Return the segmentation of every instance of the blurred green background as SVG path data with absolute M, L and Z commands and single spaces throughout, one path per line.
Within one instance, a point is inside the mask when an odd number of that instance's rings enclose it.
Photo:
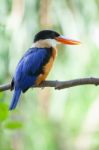
M 54 80 L 68 80 L 76 78 L 85 77 L 92 77 L 90 76 L 99 77 L 99 5 L 99 0 L 27 0 L 0 0 L 0 84 L 2 84 L 10 82 L 14 73 L 17 64 L 19 60 L 23 54 L 32 44 L 33 38 L 35 34 L 42 29 L 52 29 L 71 38 L 80 40 L 83 43 L 79 46 L 65 46 L 61 45 L 57 47 L 59 48 L 57 59 L 51 72 L 47 79 Z M 8 109 L 11 99 L 12 95 L 12 91 L 1 92 L 0 95 L 0 150 L 99 150 L 99 87 L 91 86 L 81 86 L 72 88 L 58 91 L 52 88 L 36 89 L 31 89 L 21 97 L 21 100 L 16 110 L 9 112 Z

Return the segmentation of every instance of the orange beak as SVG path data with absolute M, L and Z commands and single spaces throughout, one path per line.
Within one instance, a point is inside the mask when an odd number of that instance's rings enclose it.
M 56 36 L 55 40 L 62 43 L 62 44 L 75 45 L 79 45 L 80 43 L 80 42 L 75 40 L 67 39 L 63 36 L 62 35 L 57 37 Z

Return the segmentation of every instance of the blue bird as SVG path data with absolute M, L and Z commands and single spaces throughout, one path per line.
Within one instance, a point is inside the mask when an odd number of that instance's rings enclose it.
M 63 36 L 56 32 L 51 30 L 42 30 L 35 35 L 33 44 L 31 48 L 25 53 L 19 62 L 16 68 L 16 70 L 11 83 L 11 88 L 14 89 L 13 95 L 10 107 L 9 106 L 9 110 L 11 110 L 15 109 L 20 97 L 21 93 L 23 92 L 23 93 L 27 91 L 28 89 L 34 85 L 38 85 L 42 83 L 45 80 L 49 73 L 53 65 L 53 63 L 56 57 L 57 52 L 56 45 L 57 44 L 60 42 L 64 44 L 67 44 L 76 45 L 81 43 L 77 41 L 64 38 Z

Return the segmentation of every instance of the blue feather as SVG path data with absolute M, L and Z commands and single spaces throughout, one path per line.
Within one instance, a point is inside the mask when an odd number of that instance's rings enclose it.
M 31 48 L 31 50 L 30 48 L 22 58 L 19 63 L 16 69 L 16 71 L 14 77 L 14 81 L 17 85 L 18 86 L 23 90 L 21 91 L 24 91 L 33 85 L 34 85 L 38 75 L 41 73 L 41 70 L 43 66 L 44 60 L 47 56 L 47 50 L 44 48 Z
M 19 62 L 16 68 L 16 70 L 13 78 L 14 88 L 15 89 L 14 92 L 10 108 L 9 109 L 11 110 L 15 108 L 16 106 L 22 90 L 23 93 L 24 92 L 29 88 L 34 85 L 36 81 L 38 76 L 42 73 L 43 73 L 43 68 L 44 66 L 48 61 L 51 55 L 51 48 L 30 48 L 24 55 Z
M 13 110 L 16 106 L 19 100 L 20 95 L 21 93 L 21 89 L 14 89 L 14 91 L 11 104 L 9 108 L 9 110 Z

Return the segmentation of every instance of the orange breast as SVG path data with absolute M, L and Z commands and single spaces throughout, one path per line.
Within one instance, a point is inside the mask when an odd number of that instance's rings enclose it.
M 53 48 L 52 56 L 50 58 L 48 62 L 44 67 L 44 73 L 39 75 L 36 82 L 36 85 L 38 85 L 45 80 L 49 73 L 53 65 L 54 59 L 55 61 L 57 49 L 55 48 Z

